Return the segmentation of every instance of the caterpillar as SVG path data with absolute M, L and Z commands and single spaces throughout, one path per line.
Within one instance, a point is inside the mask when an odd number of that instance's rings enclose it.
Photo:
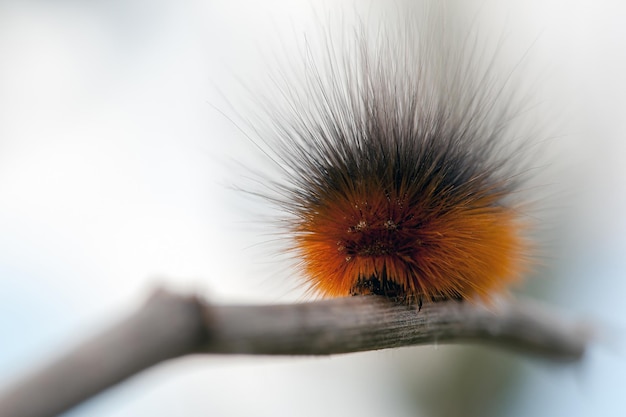
M 261 180 L 267 187 L 258 193 L 276 207 L 280 217 L 276 223 L 286 238 L 288 252 L 293 256 L 310 292 L 327 297 L 374 294 L 411 301 L 456 299 L 488 299 L 519 280 L 529 268 L 532 247 L 527 231 L 531 226 L 524 212 L 520 190 L 526 176 L 527 144 L 516 140 L 520 135 L 516 117 L 523 107 L 510 77 L 499 76 L 487 53 L 479 49 L 479 37 L 472 31 L 463 33 L 440 16 L 430 13 L 428 19 L 398 18 L 394 25 L 368 27 L 363 21 L 340 36 L 339 42 L 328 31 L 318 51 L 308 42 L 300 58 L 303 65 L 282 71 L 274 83 L 274 95 L 261 101 L 265 127 L 257 129 L 263 151 L 279 168 L 280 176 Z

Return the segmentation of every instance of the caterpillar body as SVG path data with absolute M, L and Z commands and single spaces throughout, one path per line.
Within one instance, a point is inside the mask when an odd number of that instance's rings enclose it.
M 265 195 L 280 211 L 279 225 L 287 238 L 288 246 L 311 292 L 323 296 L 378 294 L 421 303 L 425 300 L 488 298 L 519 279 L 528 268 L 531 247 L 526 232 L 529 225 L 517 196 L 524 177 L 525 147 L 512 140 L 518 135 L 515 119 L 521 108 L 510 80 L 498 77 L 493 68 L 480 62 L 485 53 L 478 53 L 475 36 L 458 37 L 440 18 L 423 26 L 406 17 L 395 29 L 380 28 L 370 31 L 361 23 L 350 40 L 342 39 L 337 46 L 328 34 L 319 56 L 307 45 L 302 68 L 295 76 L 283 73 L 276 85 L 277 95 L 262 102 L 267 126 L 259 131 L 265 151 L 280 168 L 281 176 L 270 181 Z

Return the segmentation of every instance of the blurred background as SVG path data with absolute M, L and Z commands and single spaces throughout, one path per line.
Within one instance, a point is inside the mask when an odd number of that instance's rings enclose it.
M 244 174 L 239 164 L 263 168 L 246 136 L 225 115 L 247 117 L 243 85 L 262 83 L 279 58 L 288 55 L 328 17 L 347 20 L 403 10 L 404 2 L 204 0 L 17 1 L 0 0 L 0 389 L 18 375 L 46 361 L 131 311 L 157 283 L 200 293 L 218 302 L 290 302 L 303 300 L 285 268 L 269 259 L 253 215 L 265 208 L 252 206 L 233 189 Z M 626 5 L 616 0 L 531 0 L 525 2 L 483 0 L 472 2 L 445 2 L 449 12 L 468 17 L 488 39 L 505 38 L 504 57 L 514 64 L 524 57 L 520 72 L 533 84 L 536 101 L 547 121 L 548 163 L 560 166 L 537 180 L 565 191 L 549 241 L 553 249 L 540 273 L 521 290 L 578 317 L 598 322 L 602 335 L 581 364 L 561 365 L 483 347 L 463 346 L 429 346 L 320 358 L 194 357 L 167 363 L 140 375 L 66 414 L 70 417 L 115 416 L 347 416 L 621 416 L 625 414 L 626 352 L 624 343 L 626 272 L 626 140 Z

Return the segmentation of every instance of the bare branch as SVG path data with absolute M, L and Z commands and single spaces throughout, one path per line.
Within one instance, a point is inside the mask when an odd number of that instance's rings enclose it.
M 246 306 L 228 306 L 212 305 L 194 296 L 183 296 L 159 290 L 138 311 L 100 335 L 78 347 L 47 367 L 29 376 L 0 395 L 0 416 L 42 417 L 56 415 L 139 372 L 163 361 L 193 353 L 282 355 L 326 355 L 431 343 L 474 342 L 490 342 L 560 360 L 574 360 L 582 357 L 590 337 L 590 327 L 560 319 L 545 308 L 527 301 L 507 300 L 488 307 L 472 303 L 452 301 L 425 304 L 422 309 L 375 296 L 354 297 L 288 305 Z

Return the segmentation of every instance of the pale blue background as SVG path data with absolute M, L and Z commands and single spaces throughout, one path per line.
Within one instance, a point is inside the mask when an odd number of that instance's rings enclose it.
M 280 265 L 266 262 L 266 253 L 257 244 L 265 240 L 249 213 L 264 209 L 252 206 L 229 188 L 243 175 L 234 160 L 262 168 L 242 134 L 215 109 L 228 109 L 227 100 L 241 112 L 238 78 L 254 84 L 275 61 L 272 52 L 291 48 L 301 34 L 329 13 L 378 13 L 387 3 L 228 0 L 22 1 L 0 1 L 0 387 L 130 311 L 158 281 L 183 290 L 196 290 L 221 302 L 289 302 L 301 297 Z M 618 1 L 534 1 L 521 2 L 480 1 L 470 7 L 486 33 L 507 34 L 506 56 L 521 57 L 531 46 L 529 77 L 539 80 L 538 101 L 555 112 L 550 136 L 557 146 L 550 157 L 566 166 L 542 180 L 576 190 L 565 198 L 554 237 L 555 254 L 542 278 L 530 283 L 529 292 L 573 314 L 601 323 L 602 336 L 581 365 L 565 367 L 494 350 L 465 347 L 425 347 L 323 358 L 198 357 L 180 360 L 146 372 L 68 414 L 72 416 L 299 416 L 444 416 L 448 415 L 509 416 L 621 416 L 625 414 L 626 352 L 624 348 L 626 272 L 626 152 L 626 8 Z

